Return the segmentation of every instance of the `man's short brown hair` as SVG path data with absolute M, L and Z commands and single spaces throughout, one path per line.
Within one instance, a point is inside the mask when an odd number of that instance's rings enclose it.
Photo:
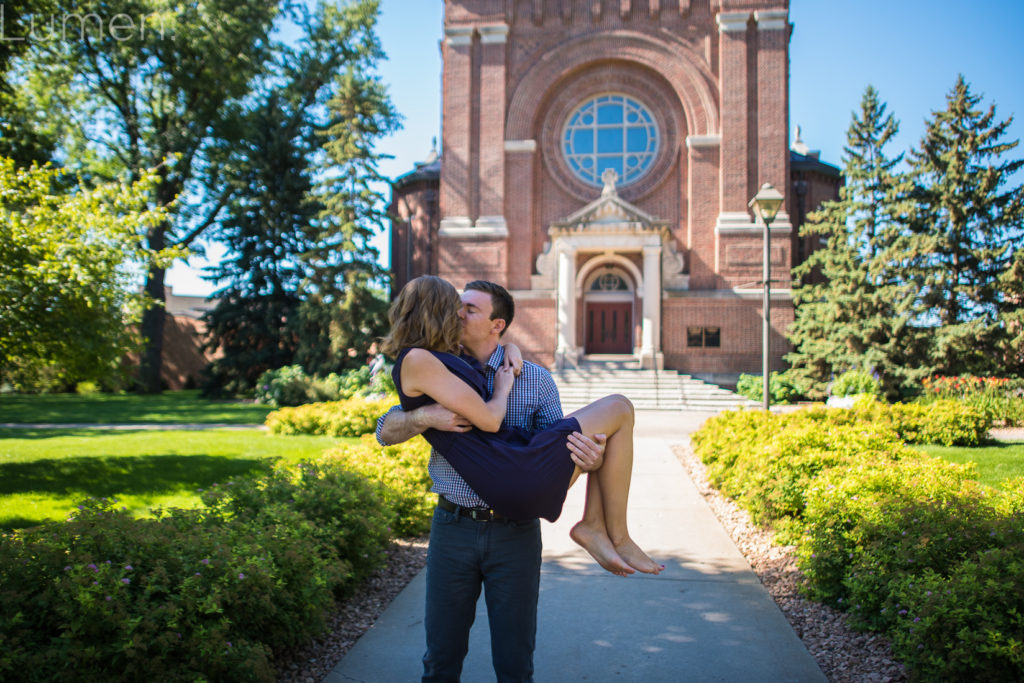
M 505 288 L 494 282 L 482 280 L 475 280 L 466 284 L 464 290 L 475 290 L 489 294 L 492 302 L 491 320 L 500 319 L 505 320 L 505 325 L 501 333 L 502 336 L 511 324 L 513 319 L 515 306 L 513 298 Z

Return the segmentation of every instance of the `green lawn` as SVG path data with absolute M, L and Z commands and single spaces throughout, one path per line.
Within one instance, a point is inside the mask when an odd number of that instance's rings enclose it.
M 138 515 L 145 515 L 154 507 L 192 507 L 199 503 L 199 490 L 211 487 L 237 475 L 265 470 L 278 458 L 288 462 L 315 457 L 331 447 L 357 439 L 316 436 L 275 436 L 257 429 L 185 431 L 118 431 L 87 429 L 16 429 L 0 429 L 0 530 L 18 528 L 65 517 L 78 501 L 91 496 L 114 498 Z
M 999 488 L 1005 480 L 1015 477 L 1024 477 L 1024 441 L 999 441 L 994 444 L 971 448 L 936 446 L 938 445 L 916 446 L 917 450 L 960 464 L 971 462 L 976 464 L 979 482 Z
M 0 395 L 0 423 L 44 423 L 67 424 L 91 423 L 100 424 L 124 423 L 131 424 L 152 423 L 156 424 L 189 423 L 262 424 L 272 407 L 236 401 L 214 401 L 200 398 L 198 390 L 187 391 L 170 391 L 154 395 L 128 394 L 90 394 Z

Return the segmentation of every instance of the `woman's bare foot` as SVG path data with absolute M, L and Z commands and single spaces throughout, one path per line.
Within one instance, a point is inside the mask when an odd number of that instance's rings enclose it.
M 601 530 L 597 530 L 587 525 L 582 521 L 573 526 L 570 532 L 571 538 L 588 552 L 603 568 L 612 573 L 621 576 L 627 576 L 635 571 L 616 551 L 609 537 Z
M 630 566 L 636 570 L 645 573 L 657 575 L 664 569 L 664 566 L 657 563 L 653 560 L 628 537 L 625 541 L 619 544 L 614 546 L 615 550 L 622 559 Z

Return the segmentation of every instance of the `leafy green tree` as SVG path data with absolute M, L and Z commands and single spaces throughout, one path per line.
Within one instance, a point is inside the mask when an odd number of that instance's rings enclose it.
M 1005 141 L 1006 131 L 1013 118 L 997 121 L 994 105 L 980 109 L 981 96 L 972 93 L 962 74 L 946 98 L 946 109 L 934 113 L 919 147 L 911 151 L 911 161 L 916 183 L 915 198 L 917 205 L 914 219 L 910 224 L 913 239 L 908 242 L 909 275 L 919 292 L 919 322 L 933 331 L 927 362 L 938 373 L 948 375 L 970 374 L 981 375 L 1000 374 L 999 357 L 995 350 L 1006 342 L 1008 331 L 1000 316 L 1005 294 L 999 280 L 1011 265 L 1014 244 L 1019 242 L 1024 232 L 1024 187 L 1011 185 L 1012 175 L 1024 166 L 1024 159 L 1008 160 L 1005 154 L 1017 146 L 1018 141 Z
M 278 14 L 278 4 L 257 0 L 200 0 L 170 5 L 162 0 L 84 0 L 73 5 L 73 15 L 82 21 L 61 28 L 61 35 L 35 41 L 21 58 L 25 77 L 19 84 L 32 109 L 46 112 L 58 132 L 59 155 L 92 179 L 111 179 L 125 173 L 138 180 L 147 168 L 157 168 L 157 180 L 149 197 L 149 206 L 169 208 L 165 219 L 148 227 L 144 239 L 151 250 L 188 246 L 211 225 L 230 198 L 230 189 L 220 185 L 225 150 L 238 140 L 238 121 L 255 78 L 268 68 L 270 31 Z M 145 292 L 156 303 L 145 310 L 140 328 L 147 344 L 142 359 L 141 378 L 145 390 L 159 391 L 162 354 L 165 263 L 154 263 L 146 273 Z
M 36 20 L 51 16 L 56 12 L 57 3 L 53 0 L 23 0 L 18 3 L 3 3 L 2 26 L 3 38 L 0 42 L 0 156 L 10 158 L 21 168 L 50 161 L 54 154 L 56 142 L 54 130 L 46 124 L 43 113 L 32 109 L 18 86 L 28 78 L 18 67 L 21 58 L 32 44 L 26 38 L 32 31 Z
M 23 391 L 39 388 L 67 388 L 86 380 L 102 383 L 114 382 L 125 353 L 133 349 L 137 335 L 132 326 L 138 324 L 145 299 L 135 285 L 136 270 L 152 263 L 165 263 L 175 255 L 171 249 L 156 252 L 141 245 L 140 235 L 165 218 L 162 210 L 145 210 L 153 177 L 145 177 L 137 183 L 107 183 L 92 189 L 80 188 L 67 194 L 54 193 L 58 172 L 51 168 L 18 169 L 11 159 L 0 158 L 0 267 L 0 379 Z
M 910 206 L 908 198 L 911 187 L 905 174 L 898 169 L 903 155 L 889 156 L 885 150 L 898 131 L 898 123 L 870 85 L 863 95 L 859 113 L 855 114 L 847 133 L 844 160 L 844 181 L 839 200 L 827 202 L 803 226 L 800 234 L 817 236 L 820 245 L 802 265 L 794 269 L 795 277 L 804 279 L 795 284 L 796 318 L 789 335 L 795 349 L 787 357 L 793 374 L 814 386 L 818 395 L 832 376 L 854 369 L 877 373 L 884 391 L 893 396 L 922 372 L 911 360 L 921 341 L 913 324 L 913 295 L 909 284 L 903 279 L 901 251 L 905 241 L 905 226 Z

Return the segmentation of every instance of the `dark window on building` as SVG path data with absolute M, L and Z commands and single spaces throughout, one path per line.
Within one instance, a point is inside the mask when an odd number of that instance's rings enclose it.
M 690 347 L 720 347 L 720 327 L 687 327 L 687 345 Z

